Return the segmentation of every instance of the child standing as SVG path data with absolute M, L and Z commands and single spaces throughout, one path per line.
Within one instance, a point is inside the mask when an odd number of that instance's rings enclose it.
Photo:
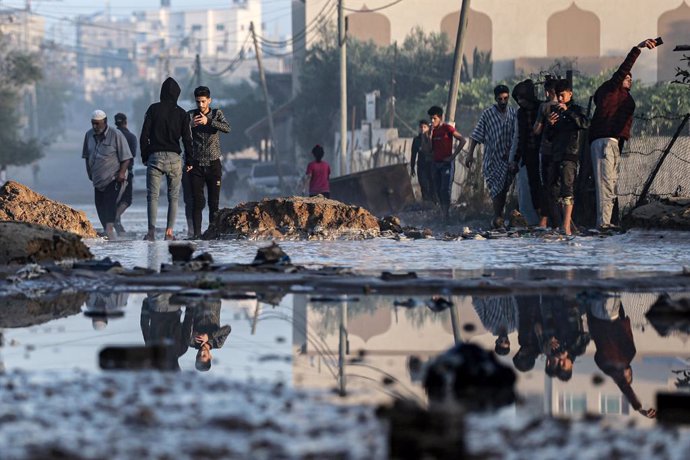
M 306 174 L 306 180 L 309 184 L 309 196 L 312 197 L 320 194 L 327 198 L 330 198 L 329 178 L 330 174 L 330 167 L 328 163 L 322 160 L 324 155 L 324 150 L 322 146 L 316 145 L 311 152 L 315 159 L 315 161 L 310 162 L 307 167 Z

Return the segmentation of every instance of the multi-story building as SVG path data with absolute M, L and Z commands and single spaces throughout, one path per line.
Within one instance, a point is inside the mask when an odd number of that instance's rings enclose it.
M 160 81 L 167 76 L 172 76 L 181 81 L 189 81 L 194 72 L 195 60 L 198 54 L 207 72 L 220 72 L 237 59 L 242 48 L 252 44 L 247 39 L 249 35 L 249 24 L 253 22 L 258 34 L 262 33 L 261 14 L 261 0 L 229 0 L 229 7 L 216 9 L 172 10 L 170 0 L 162 0 L 159 9 L 133 12 L 128 18 L 113 18 L 106 12 L 80 17 L 77 23 L 78 74 L 83 79 L 87 94 L 97 91 L 107 82 L 109 87 L 126 84 L 129 78 L 142 78 L 152 81 Z
M 672 52 L 674 44 L 687 44 L 687 31 L 690 26 L 690 0 L 630 0 L 623 2 L 592 0 L 476 0 L 471 2 L 464 49 L 471 66 L 472 50 L 491 51 L 493 62 L 493 79 L 498 80 L 514 74 L 528 74 L 546 67 L 556 59 L 567 58 L 580 71 L 594 73 L 611 68 L 618 63 L 632 47 L 644 39 L 662 36 L 666 44 L 653 53 L 643 53 L 635 67 L 636 77 L 647 82 L 672 80 L 679 57 Z M 387 0 L 348 0 L 346 14 L 349 25 L 349 35 L 360 40 L 370 40 L 379 45 L 389 45 L 396 41 L 400 43 L 417 26 L 427 32 L 447 33 L 452 49 L 457 34 L 461 1 L 447 1 L 409 0 L 393 3 Z M 293 34 L 301 38 L 295 42 L 295 71 L 299 74 L 299 62 L 304 59 L 304 50 L 319 38 L 320 24 L 337 24 L 336 3 L 326 0 L 293 0 Z
M 43 17 L 31 13 L 30 11 L 11 8 L 4 9 L 0 6 L 0 34 L 7 39 L 13 48 L 22 49 L 30 51 L 38 51 L 44 39 L 45 21 Z

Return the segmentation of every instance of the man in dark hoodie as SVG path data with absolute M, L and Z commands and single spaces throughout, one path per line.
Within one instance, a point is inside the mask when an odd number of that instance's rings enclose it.
M 615 189 L 618 177 L 618 170 L 623 143 L 629 138 L 635 106 L 635 102 L 630 94 L 632 83 L 631 69 L 640 54 L 642 48 L 654 49 L 657 45 L 656 40 L 652 39 L 647 39 L 632 49 L 613 76 L 599 87 L 595 93 L 594 100 L 596 107 L 589 132 L 594 181 L 596 186 L 597 218 L 597 227 L 602 228 L 609 228 L 616 195 Z
M 147 199 L 148 231 L 144 240 L 155 241 L 156 221 L 161 180 L 164 175 L 167 181 L 168 208 L 165 240 L 174 240 L 173 228 L 176 217 L 181 180 L 183 162 L 181 157 L 180 138 L 183 144 L 185 157 L 189 157 L 192 153 L 192 137 L 191 128 L 186 111 L 176 104 L 181 91 L 177 82 L 172 78 L 167 78 L 162 85 L 160 95 L 160 102 L 152 104 L 148 109 L 145 116 L 140 137 L 140 148 L 143 163 L 147 165 Z

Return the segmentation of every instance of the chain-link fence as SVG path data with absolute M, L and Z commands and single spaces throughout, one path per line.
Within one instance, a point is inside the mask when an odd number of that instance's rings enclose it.
M 687 121 L 689 115 L 674 116 L 635 117 L 633 127 L 633 136 L 624 148 L 621 157 L 621 166 L 617 192 L 620 210 L 623 214 L 632 209 L 645 192 L 648 199 L 676 196 L 690 196 L 690 134 Z

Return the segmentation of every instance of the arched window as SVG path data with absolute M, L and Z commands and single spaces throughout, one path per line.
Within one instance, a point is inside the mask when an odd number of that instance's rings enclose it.
M 468 16 L 468 23 L 463 47 L 464 53 L 470 66 L 473 64 L 473 56 L 475 48 L 481 52 L 489 52 L 492 48 L 492 22 L 489 16 L 471 9 L 470 8 Z M 449 40 L 450 50 L 454 49 L 458 30 L 460 11 L 448 14 L 441 20 L 441 32 L 447 35 Z
M 364 6 L 360 12 L 347 15 L 348 25 L 348 35 L 358 40 L 366 42 L 371 41 L 378 46 L 384 47 L 391 45 L 391 25 L 389 19 L 383 14 L 368 12 L 368 7 Z
M 574 3 L 565 10 L 555 13 L 547 21 L 547 56 L 552 58 L 567 57 L 600 57 L 600 21 L 596 14 L 578 8 Z
M 657 79 L 660 81 L 670 81 L 675 78 L 676 68 L 681 66 L 680 59 L 683 53 L 677 52 L 673 52 L 674 45 L 685 45 L 690 44 L 690 35 L 687 34 L 690 27 L 690 7 L 684 1 L 678 8 L 666 12 L 659 17 L 658 22 L 658 35 L 662 37 L 665 44 L 657 49 Z

